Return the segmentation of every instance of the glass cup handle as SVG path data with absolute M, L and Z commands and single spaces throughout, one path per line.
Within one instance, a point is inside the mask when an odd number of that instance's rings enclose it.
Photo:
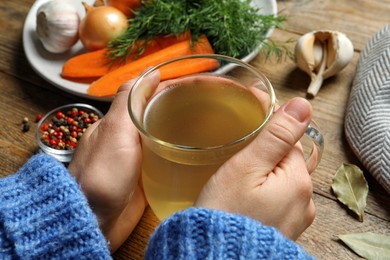
M 324 139 L 322 134 L 317 125 L 314 121 L 312 121 L 306 130 L 303 139 L 307 139 L 310 144 L 308 145 L 311 146 L 311 151 L 308 152 L 307 156 L 305 151 L 305 158 L 308 171 L 311 173 L 315 170 L 319 163 L 324 149 Z M 303 148 L 306 149 L 306 147 Z

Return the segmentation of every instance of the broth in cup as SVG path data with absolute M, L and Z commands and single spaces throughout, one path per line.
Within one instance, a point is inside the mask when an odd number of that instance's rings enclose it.
M 163 220 L 175 212 L 192 206 L 204 185 L 223 163 L 253 140 L 268 121 L 273 112 L 275 104 L 275 96 L 273 88 L 267 78 L 253 67 L 237 59 L 220 55 L 194 55 L 168 61 L 146 71 L 135 82 L 129 97 L 129 113 L 135 125 L 141 134 L 143 154 L 142 171 L 142 180 L 146 196 L 150 206 L 159 219 Z M 209 59 L 216 63 L 214 71 L 200 72 L 190 75 L 184 75 L 179 78 L 165 80 L 164 74 L 172 63 L 187 62 L 198 59 Z

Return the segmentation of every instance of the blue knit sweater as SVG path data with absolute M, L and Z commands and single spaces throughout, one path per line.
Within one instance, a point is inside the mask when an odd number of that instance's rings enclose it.
M 49 156 L 41 154 L 32 157 L 16 174 L 0 179 L 0 259 L 107 259 L 111 258 L 106 240 L 99 229 L 97 219 L 88 205 L 87 201 L 74 179 L 63 165 Z M 282 236 L 276 229 L 262 225 L 256 221 L 246 217 L 214 210 L 192 208 L 178 213 L 163 222 L 155 231 L 151 238 L 145 255 L 145 259 L 302 259 L 312 259 L 298 245 Z

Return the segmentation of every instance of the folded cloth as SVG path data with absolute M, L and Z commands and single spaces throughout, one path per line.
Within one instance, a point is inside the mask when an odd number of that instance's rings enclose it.
M 362 52 L 357 65 L 357 69 L 348 103 L 344 127 L 347 140 L 353 151 L 372 176 L 390 193 L 390 23 L 379 30 L 368 42 Z

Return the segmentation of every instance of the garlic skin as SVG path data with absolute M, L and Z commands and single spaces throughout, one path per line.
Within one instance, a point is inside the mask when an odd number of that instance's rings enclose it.
M 52 53 L 62 53 L 70 49 L 78 40 L 78 29 L 80 22 L 80 17 L 75 7 L 74 7 L 63 0 L 53 0 L 48 2 L 47 2 L 38 8 L 37 13 L 37 17 L 36 32 L 45 49 Z
M 316 96 L 322 84 L 323 80 L 336 74 L 349 64 L 353 56 L 354 50 L 352 43 L 345 34 L 337 31 L 313 31 L 304 35 L 299 38 L 295 47 L 295 56 L 296 62 L 299 68 L 307 73 L 311 78 L 311 82 L 306 93 L 312 97 Z

